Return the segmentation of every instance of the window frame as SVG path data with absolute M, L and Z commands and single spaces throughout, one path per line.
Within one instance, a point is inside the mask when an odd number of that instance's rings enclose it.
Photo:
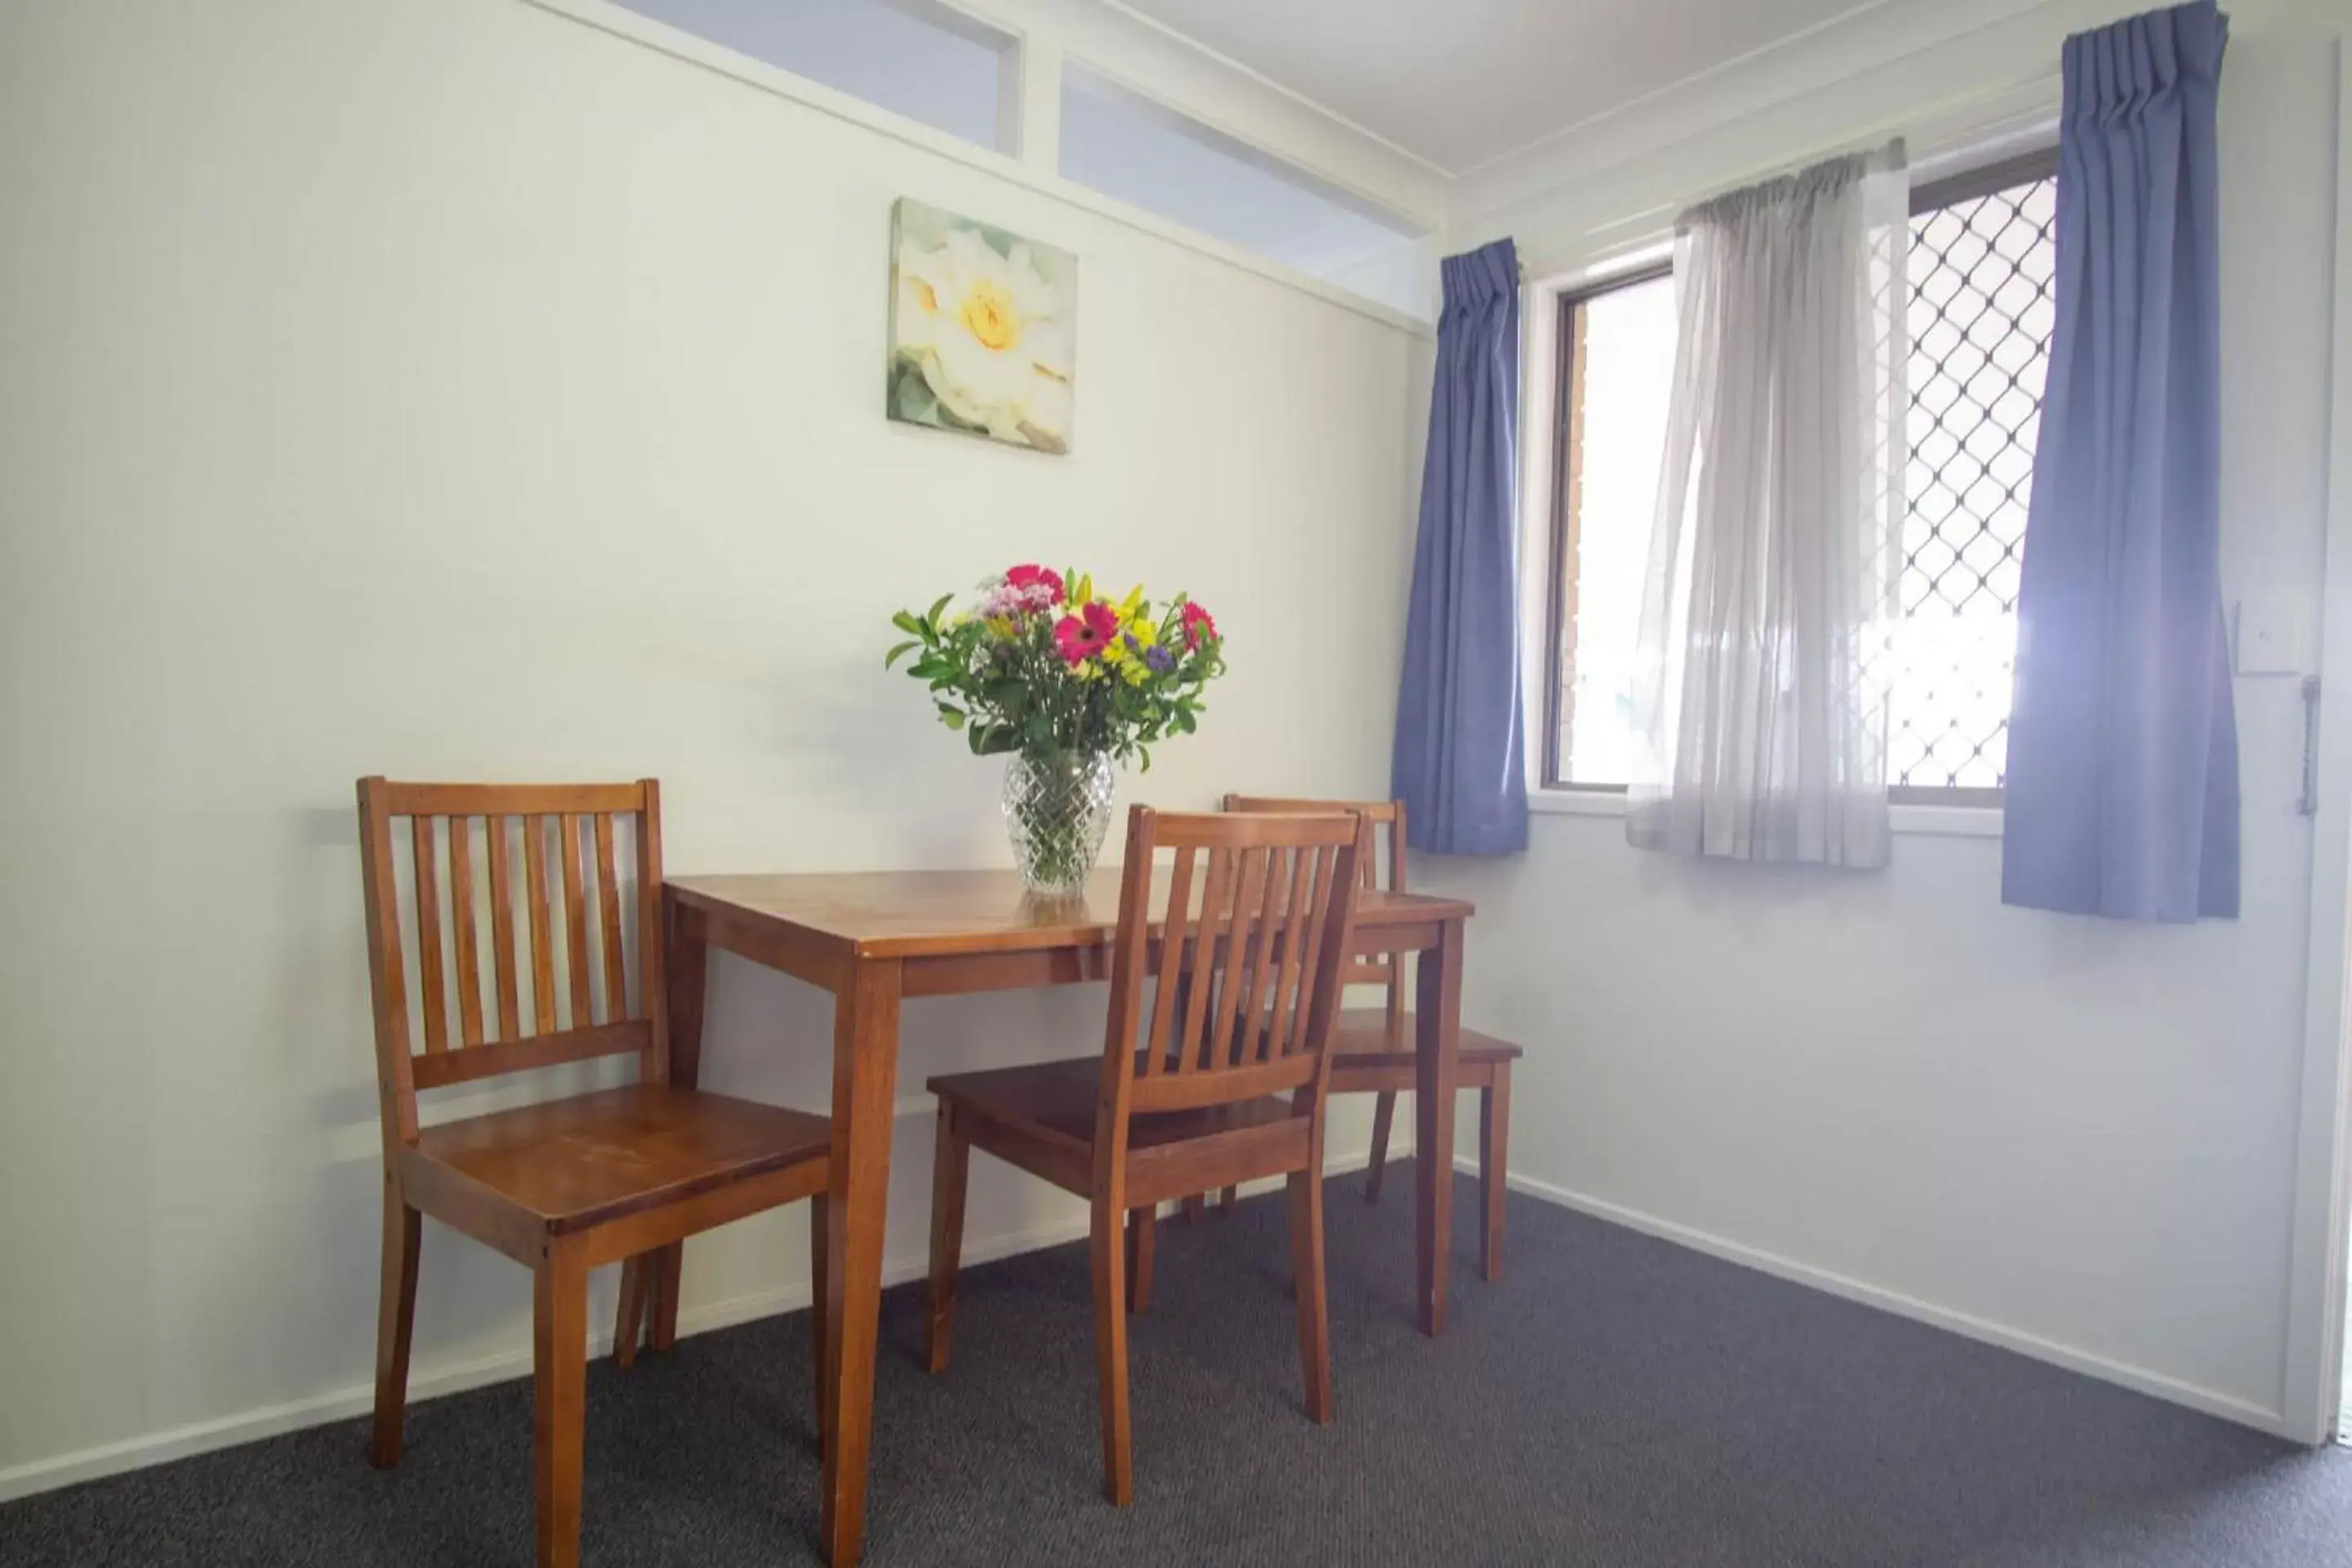
M 1580 522 L 1570 498 L 1577 486 L 1578 466 L 1572 459 L 1581 416 L 1582 357 L 1576 325 L 1579 309 L 1593 299 L 1674 276 L 1672 253 L 1656 259 L 1588 280 L 1556 296 L 1553 402 L 1550 437 L 1550 491 L 1548 525 L 1549 570 L 1546 588 L 1544 737 L 1538 776 L 1539 790 L 1622 796 L 1629 784 L 1576 781 L 1562 776 L 1562 731 L 1572 717 L 1572 620 L 1578 591 L 1570 563 L 1575 563 Z
M 1389 310 L 1425 330 L 1433 330 L 1439 311 L 1437 258 L 1433 248 L 1423 250 L 1426 274 L 1420 281 L 1421 305 L 1401 304 L 1317 272 L 1299 263 L 1080 177 L 1069 168 L 1070 141 L 1063 134 L 1072 97 L 1089 98 L 1131 113 L 1195 148 L 1228 161 L 1392 235 L 1400 247 L 1434 247 L 1438 226 L 1356 190 L 1296 159 L 1229 131 L 1088 57 L 1066 52 L 1060 57 L 1053 83 L 1057 132 L 1051 167 L 1055 177 L 1068 187 L 1212 240 L 1255 261 Z
M 1085 215 L 1104 220 L 1321 301 L 1424 342 L 1434 342 L 1434 310 L 1409 312 L 1061 178 L 1051 166 L 1056 107 L 1047 101 L 1066 55 L 1063 31 L 983 13 L 963 0 L 937 0 L 1017 39 L 1019 68 L 1001 79 L 1008 113 L 1019 110 L 1024 130 L 1018 155 L 993 149 L 608 0 L 530 0 L 551 16 L 845 122 Z M 1392 188 L 1388 175 L 1373 174 L 1361 189 L 1377 206 L 1435 235 L 1440 204 L 1433 186 L 1424 190 L 1402 174 Z M 1298 156 L 1269 142 L 1265 151 L 1286 158 Z
M 984 49 L 994 57 L 994 118 L 988 138 L 981 139 L 834 79 L 812 73 L 803 63 L 787 64 L 754 52 L 728 37 L 715 36 L 658 9 L 644 8 L 651 0 L 612 0 L 613 6 L 641 25 L 662 30 L 761 71 L 772 72 L 857 105 L 866 110 L 984 154 L 1018 162 L 1022 154 L 1022 118 L 1019 111 L 1029 38 L 1023 31 L 966 7 L 957 0 L 869 0 L 875 9 L 892 12 L 916 24 Z
M 1630 785 L 1563 777 L 1563 730 L 1572 717 L 1572 622 L 1578 587 L 1572 580 L 1579 520 L 1571 502 L 1578 470 L 1571 458 L 1581 412 L 1581 363 L 1575 328 L 1578 308 L 1597 297 L 1673 274 L 1671 256 L 1591 279 L 1553 294 L 1558 312 L 1551 327 L 1554 361 L 1546 531 L 1549 568 L 1543 599 L 1543 736 L 1536 783 L 1538 792 L 1558 797 L 1622 797 Z M 1993 159 L 1916 186 L 1910 193 L 1908 215 L 1916 216 L 2056 174 L 2059 154 L 2054 142 L 2027 152 Z M 1999 786 L 1889 785 L 1890 805 L 2000 811 L 2006 790 Z

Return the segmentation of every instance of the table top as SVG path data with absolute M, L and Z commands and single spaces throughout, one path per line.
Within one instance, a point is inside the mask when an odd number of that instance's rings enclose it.
M 717 915 L 761 919 L 849 945 L 864 958 L 908 957 L 988 952 L 1032 952 L 1108 944 L 1115 936 L 1122 872 L 1112 867 L 1095 871 L 1083 895 L 1049 900 L 1028 894 L 1013 870 L 692 876 L 668 878 L 666 887 L 678 901 Z M 1467 919 L 1475 910 L 1465 900 L 1438 896 L 1367 890 L 1359 896 L 1358 930 Z M 1161 866 L 1154 881 L 1155 927 L 1164 911 L 1170 871 Z

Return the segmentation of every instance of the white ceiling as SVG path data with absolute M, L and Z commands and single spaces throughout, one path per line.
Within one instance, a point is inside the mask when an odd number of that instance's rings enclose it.
M 1854 12 L 1872 10 L 1884 0 L 1111 0 L 1251 69 L 1451 174 L 1462 174 L 1583 121 Z

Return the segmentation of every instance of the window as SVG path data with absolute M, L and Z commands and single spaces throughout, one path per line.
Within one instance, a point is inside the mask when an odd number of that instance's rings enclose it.
M 1070 62 L 1065 64 L 1061 103 L 1060 174 L 1074 182 L 1417 317 L 1432 317 L 1435 289 L 1433 242 L 1423 229 Z
M 2017 625 L 2016 604 L 2035 441 L 2054 318 L 2055 160 L 2044 158 L 1916 192 L 1912 220 L 1907 501 L 1891 684 L 1889 781 L 1898 791 L 1992 792 L 2003 784 Z
M 1896 624 L 1890 632 L 1889 782 L 1898 801 L 1993 801 L 2003 784 L 2020 566 L 2041 400 L 2054 317 L 2054 157 L 2043 154 L 1915 191 L 1910 245 L 1908 470 Z M 1561 298 L 1555 431 L 1549 700 L 1544 783 L 1558 787 L 1622 789 L 1632 761 L 1630 680 L 1666 421 L 1676 326 L 1671 274 L 1650 271 Z
M 1555 470 L 1560 481 L 1556 501 L 1555 663 L 1553 753 L 1547 782 L 1622 785 L 1629 777 L 1633 753 L 1631 681 L 1673 378 L 1677 310 L 1671 273 L 1653 270 L 1563 300 Z
M 1013 77 L 1014 38 L 950 7 L 923 0 L 619 0 L 625 7 L 711 42 L 981 145 L 1010 153 L 1015 138 L 1000 110 Z

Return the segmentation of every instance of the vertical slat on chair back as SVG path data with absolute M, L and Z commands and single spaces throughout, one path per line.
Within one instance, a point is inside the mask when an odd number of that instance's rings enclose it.
M 1130 817 L 1108 1040 L 1115 1071 L 1131 1071 L 1129 1108 L 1145 1112 L 1225 1103 L 1321 1083 L 1324 1055 L 1350 936 L 1359 884 L 1360 826 L 1352 815 L 1171 815 L 1137 807 Z M 1157 849 L 1173 850 L 1160 936 L 1149 936 Z M 1146 979 L 1153 981 L 1148 1012 L 1143 998 Z
M 1352 812 L 1363 820 L 1364 838 L 1359 861 L 1364 889 L 1406 892 L 1405 863 L 1406 854 L 1405 805 L 1403 800 L 1368 802 L 1251 796 L 1230 793 L 1223 798 L 1223 808 L 1229 813 L 1311 813 Z M 1402 959 L 1394 954 L 1350 957 L 1346 972 L 1346 984 L 1379 984 L 1384 988 L 1384 1004 L 1392 1046 L 1402 1043 L 1405 988 Z M 1382 839 L 1385 843 L 1385 874 L 1381 870 Z
M 375 776 L 358 783 L 363 886 L 381 1088 L 387 1137 L 415 1139 L 416 1090 L 607 1055 L 637 1053 L 650 1081 L 667 1081 L 667 1061 L 661 961 L 658 785 L 653 781 L 605 785 L 499 785 L 395 784 Z M 615 821 L 630 818 L 635 841 L 636 999 L 633 1007 Z M 548 837 L 552 834 L 561 904 L 550 884 Z M 476 879 L 478 834 L 488 869 L 486 889 Z M 520 837 L 521 887 L 516 888 L 513 840 Z M 486 981 L 481 943 L 487 922 L 489 973 Z M 528 1029 L 521 977 L 530 973 Z M 561 994 L 556 925 L 562 922 Z

